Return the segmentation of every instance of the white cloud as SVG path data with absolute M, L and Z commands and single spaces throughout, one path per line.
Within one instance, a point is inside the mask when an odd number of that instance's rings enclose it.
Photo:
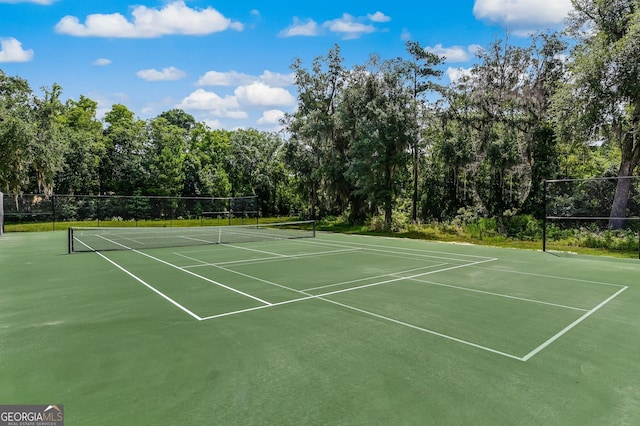
M 225 128 L 221 122 L 221 121 L 217 119 L 206 118 L 202 120 L 210 129 L 225 129 Z
M 257 124 L 262 125 L 280 125 L 280 119 L 284 118 L 285 113 L 283 111 L 276 109 L 270 109 L 272 110 L 267 110 L 263 112 L 262 117 L 257 120 Z
M 445 57 L 447 63 L 448 62 L 454 63 L 461 62 L 466 62 L 470 60 L 473 56 L 481 47 L 478 45 L 471 45 L 466 48 L 462 46 L 457 46 L 445 47 L 441 44 L 437 44 L 432 47 L 426 47 L 425 50 L 438 56 Z
M 172 66 L 159 71 L 155 69 L 147 69 L 138 71 L 136 74 L 139 78 L 149 81 L 172 81 L 181 79 L 187 76 L 185 72 Z
M 173 34 L 196 35 L 201 35 L 224 31 L 230 28 L 242 31 L 243 25 L 226 18 L 216 10 L 210 7 L 201 10 L 191 9 L 181 0 L 167 4 L 161 9 L 152 9 L 145 6 L 135 6 L 132 13 L 134 19 L 130 21 L 120 13 L 108 14 L 92 14 L 87 16 L 84 25 L 76 16 L 65 16 L 56 24 L 55 29 L 58 33 L 84 37 L 150 38 Z
M 203 89 L 197 89 L 181 101 L 177 108 L 188 110 L 209 110 L 216 115 L 221 116 L 225 114 L 229 110 L 236 110 L 239 106 L 237 99 L 233 96 L 226 96 L 223 98 L 214 92 L 207 91 Z
M 323 27 L 327 28 L 332 32 L 342 34 L 344 39 L 354 39 L 358 38 L 364 34 L 375 32 L 375 26 L 366 24 L 357 21 L 353 16 L 345 13 L 341 18 L 336 19 L 324 22 Z
M 92 62 L 92 65 L 99 66 L 106 66 L 111 64 L 113 62 L 109 59 L 105 58 L 99 58 Z
M 11 37 L 12 38 L 0 38 L 0 63 L 15 62 L 27 62 L 32 60 L 34 56 L 34 53 L 32 49 L 24 50 L 21 42 L 16 39 Z
M 265 70 L 259 78 L 259 81 L 271 86 L 280 87 L 285 87 L 293 85 L 295 82 L 295 74 L 291 73 L 287 74 L 278 73 Z
M 381 23 L 388 22 L 392 19 L 383 13 L 379 11 L 378 11 L 373 14 L 369 14 L 367 15 L 369 19 L 373 22 L 377 22 Z
M 197 84 L 200 86 L 233 86 L 250 83 L 255 80 L 249 75 L 233 71 L 226 72 L 208 71 L 198 80 Z
M 473 12 L 476 18 L 505 26 L 509 28 L 522 31 L 553 26 L 560 26 L 564 21 L 572 7 L 571 0 L 476 0 L 474 5 Z
M 235 89 L 234 93 L 239 103 L 243 105 L 258 106 L 289 106 L 295 104 L 295 98 L 286 89 L 269 86 L 261 82 L 255 82 L 248 85 L 240 86 Z
M 450 67 L 446 70 L 446 74 L 451 82 L 456 82 L 462 78 L 471 76 L 471 68 L 454 68 Z
M 342 35 L 343 39 L 355 39 L 361 37 L 362 35 L 372 33 L 376 31 L 376 27 L 369 22 L 378 23 L 390 22 L 391 18 L 379 11 L 364 17 L 355 17 L 346 13 L 342 15 L 342 17 L 326 21 L 319 26 L 314 20 L 301 21 L 298 17 L 294 17 L 294 21 L 292 25 L 279 33 L 280 37 L 305 36 L 316 36 L 320 35 L 323 29 Z
M 224 110 L 226 111 L 221 111 L 218 115 L 221 117 L 229 118 L 234 119 L 245 119 L 249 118 L 247 112 L 238 110 Z
M 280 121 L 285 116 L 285 112 L 277 109 L 271 109 L 263 112 L 261 117 L 256 121 L 257 127 L 258 128 L 264 131 L 277 132 L 283 129 L 283 126 Z
M 277 73 L 266 70 L 259 76 L 254 76 L 234 71 L 225 72 L 209 71 L 199 79 L 197 84 L 201 86 L 231 86 L 248 85 L 255 82 L 261 82 L 270 86 L 281 87 L 291 86 L 294 82 L 294 75 Z
M 320 33 L 318 24 L 313 20 L 307 20 L 306 22 L 302 22 L 299 18 L 295 17 L 293 19 L 293 24 L 284 30 L 283 30 L 278 34 L 282 37 L 303 36 L 316 36 Z

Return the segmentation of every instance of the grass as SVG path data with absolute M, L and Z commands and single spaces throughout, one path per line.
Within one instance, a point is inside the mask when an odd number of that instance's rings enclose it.
M 368 225 L 356 225 L 335 221 L 321 222 L 317 225 L 319 230 L 342 233 L 403 238 L 433 241 L 465 243 L 478 245 L 529 250 L 542 250 L 542 239 L 537 237 L 516 238 L 504 236 L 494 231 L 480 231 L 476 228 L 471 228 L 467 226 L 455 226 L 448 224 L 435 223 L 418 225 L 408 225 L 399 231 L 373 230 Z M 628 249 L 613 249 L 605 246 L 593 247 L 584 246 L 574 238 L 562 238 L 555 241 L 551 241 L 548 248 L 552 250 L 591 256 L 606 256 L 620 258 L 639 258 L 638 248 Z

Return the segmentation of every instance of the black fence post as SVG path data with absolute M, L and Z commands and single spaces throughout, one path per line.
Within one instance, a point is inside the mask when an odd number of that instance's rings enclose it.
M 56 207 L 56 201 L 57 197 L 54 193 L 54 195 L 52 195 L 51 203 L 52 201 L 52 226 L 54 232 L 56 229 L 56 210 L 55 205 Z
M 544 180 L 543 183 L 543 232 L 542 236 L 543 240 L 543 252 L 546 252 L 546 248 L 547 214 L 547 180 Z

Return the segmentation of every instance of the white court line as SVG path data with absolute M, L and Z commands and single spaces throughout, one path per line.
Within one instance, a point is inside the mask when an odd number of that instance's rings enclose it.
M 320 295 L 310 295 L 304 291 L 292 289 L 275 283 L 225 268 L 219 267 L 222 269 L 231 272 L 269 284 L 274 285 L 292 290 L 307 296 L 307 297 L 275 303 L 271 307 L 288 304 L 305 300 L 317 299 L 351 310 L 380 319 L 410 328 L 419 331 L 430 334 L 459 343 L 496 354 L 520 361 L 524 361 L 522 358 L 511 354 L 451 336 L 382 315 L 378 314 L 325 298 L 324 296 L 340 293 L 345 291 L 332 292 Z M 210 316 L 201 318 L 202 321 L 212 319 L 253 311 L 266 308 L 265 305 L 260 307 L 247 309 Z M 378 283 L 376 285 L 400 280 L 405 278 L 401 278 Z M 370 286 L 360 286 L 346 291 L 367 287 Z M 435 273 L 440 271 L 430 271 L 425 274 Z M 462 265 L 458 265 L 453 268 L 457 268 L 462 267 Z M 448 270 L 452 268 L 447 268 L 443 270 Z M 486 262 L 491 260 L 481 261 Z
M 611 296 L 586 313 L 575 321 L 566 327 L 522 358 L 523 361 L 527 361 L 544 349 L 550 345 L 558 339 L 583 321 L 616 297 L 629 287 L 625 286 L 619 290 Z
M 414 277 L 413 281 L 424 283 L 432 285 L 450 288 L 477 293 L 516 300 L 545 305 L 567 309 L 572 310 L 587 312 L 587 309 L 564 305 L 526 298 L 508 295 L 500 293 L 491 292 L 482 290 L 441 283 L 426 280 L 416 279 Z
M 537 273 L 533 273 L 518 271 L 508 270 L 497 268 L 479 267 L 475 267 L 475 268 L 488 270 L 493 271 L 509 273 L 525 275 L 541 277 L 554 279 L 571 281 L 591 284 L 595 284 L 607 286 L 618 287 L 618 288 L 623 287 L 623 285 L 611 283 L 595 281 L 566 277 L 557 276 L 541 274 Z
M 419 277 L 453 269 L 457 269 L 468 265 L 456 265 L 451 267 L 433 271 L 429 271 L 408 277 L 403 277 L 391 279 L 365 285 L 325 293 L 317 295 L 313 295 L 301 290 L 295 289 L 266 280 L 217 265 L 213 264 L 209 265 L 220 269 L 258 281 L 304 295 L 306 297 L 280 302 L 273 303 L 269 306 L 278 306 L 291 303 L 317 298 L 321 299 L 326 296 L 342 293 L 394 282 L 400 281 L 414 277 Z M 202 317 L 202 320 L 207 320 L 247 312 L 264 308 L 265 306 L 257 307 L 219 314 L 206 317 Z M 184 255 L 182 256 L 194 261 L 199 262 L 206 263 L 205 261 Z M 469 265 L 490 262 L 498 259 L 489 259 L 484 261 L 474 262 Z
M 202 318 L 196 314 L 168 296 L 158 290 L 114 261 L 110 259 L 101 253 L 95 250 L 86 244 L 87 243 L 82 242 L 82 244 L 110 263 L 148 288 L 181 310 L 197 320 L 201 322 Z
M 398 254 L 412 254 L 411 251 L 419 253 L 414 253 L 425 257 L 436 257 L 438 256 L 425 255 L 421 255 L 421 253 L 431 253 L 465 257 L 481 259 L 488 259 L 487 256 L 470 255 L 466 254 L 445 252 L 421 249 L 417 248 L 396 247 L 390 246 L 383 246 L 375 244 L 358 243 L 353 241 L 341 242 L 334 240 L 328 240 L 333 243 L 322 243 L 315 241 L 306 240 L 306 241 L 301 240 L 301 242 L 316 244 L 321 244 L 338 245 L 343 247 L 347 244 L 354 244 L 360 246 L 379 248 L 381 247 L 394 250 L 391 252 Z M 448 258 L 448 260 L 469 261 L 459 258 L 451 259 L 453 258 Z
M 104 235 L 95 234 L 91 236 L 93 236 L 107 241 L 114 244 L 125 248 L 128 250 L 132 250 L 131 248 L 122 244 L 105 237 Z M 91 252 L 99 253 L 99 251 L 94 249 L 82 240 L 78 239 L 74 235 L 73 239 L 75 243 L 79 243 L 86 247 Z M 116 236 L 125 239 L 127 239 L 143 246 L 145 243 L 129 238 L 124 237 L 116 233 L 112 234 Z
M 357 243 L 350 243 L 365 246 L 364 250 L 382 253 L 389 257 L 400 257 L 407 260 L 407 256 L 424 258 L 458 262 L 470 262 L 470 259 L 465 259 L 449 257 L 438 256 L 426 254 L 403 252 L 393 247 L 385 246 L 378 246 L 369 244 Z M 308 244 L 343 247 L 354 247 L 347 244 L 317 242 L 319 241 L 299 240 L 303 243 Z M 486 260 L 491 258 L 480 256 L 462 255 L 465 256 L 473 257 Z M 444 254 L 451 254 L 449 253 L 444 253 L 425 250 L 425 252 Z M 387 250 L 379 247 L 383 247 L 392 250 Z
M 478 264 L 494 261 L 499 259 L 496 258 L 480 261 L 474 262 L 464 265 L 457 265 L 433 271 L 428 271 L 423 273 L 412 275 L 407 277 L 403 277 L 395 278 L 383 281 L 359 286 L 353 287 L 346 289 L 338 290 L 318 295 L 317 297 L 322 297 L 361 289 L 404 280 L 409 280 L 427 275 L 471 266 Z
M 218 265 L 212 264 L 214 265 L 209 265 L 228 272 L 258 281 L 274 286 L 291 291 L 308 295 L 302 291 L 298 290 L 282 285 L 253 276 L 226 268 Z M 202 260 L 188 256 L 184 255 L 179 255 L 194 261 L 203 262 Z M 270 304 L 273 306 L 274 304 Z
M 207 240 L 199 238 L 191 237 L 189 237 L 185 235 L 179 235 L 178 238 L 180 238 L 193 241 L 202 242 L 206 244 L 217 244 L 217 242 L 215 241 Z
M 216 281 L 200 275 L 176 265 L 137 250 L 132 250 L 137 253 L 155 260 L 166 265 L 174 268 L 196 277 L 208 282 L 216 285 L 244 296 L 260 302 L 266 305 L 271 305 L 271 303 L 262 299 L 228 286 Z
M 266 254 L 278 257 L 288 257 L 287 255 L 279 253 L 271 252 L 263 250 L 255 249 L 247 247 L 238 246 L 231 244 L 226 244 L 226 246 L 240 250 L 250 251 L 259 253 L 264 254 Z
M 421 327 L 368 311 L 334 301 L 323 298 L 320 299 L 342 307 L 368 315 L 403 326 L 437 336 L 449 340 L 469 346 L 506 357 L 520 361 L 526 361 L 523 358 L 471 342 Z
M 199 321 L 203 320 L 202 318 L 185 307 L 168 296 L 158 290 L 143 280 L 120 265 L 105 256 L 99 252 L 95 252 L 100 256 L 128 275 L 130 276 L 172 304 Z
M 415 279 L 420 276 L 468 266 L 474 266 L 481 263 L 497 260 L 495 258 L 468 265 L 457 265 L 453 267 L 429 272 L 408 277 L 403 277 L 393 280 L 389 280 L 372 284 L 313 296 L 303 291 L 293 289 L 289 289 L 308 296 L 306 297 L 273 304 L 273 306 L 277 306 L 312 299 L 318 299 L 352 310 L 371 316 L 401 325 L 420 331 L 496 354 L 519 361 L 526 362 L 576 326 L 628 288 L 624 287 L 607 299 L 592 309 L 587 312 L 581 317 L 525 356 L 521 357 L 461 339 L 408 323 L 348 305 L 325 298 L 331 295 L 359 289 L 405 279 Z M 265 308 L 265 306 L 256 308 L 252 308 L 239 311 L 225 313 L 201 318 L 201 321 L 252 311 Z M 585 311 L 584 309 L 571 307 L 532 300 L 497 294 L 492 294 L 498 296 L 545 304 L 576 310 Z M 241 275 L 263 282 L 281 287 L 288 288 L 262 279 L 245 274 L 239 273 Z M 237 273 L 237 271 L 230 270 L 226 268 L 221 268 L 230 272 Z M 466 289 L 466 290 L 484 293 L 483 291 Z M 450 287 L 456 287 L 454 286 L 444 285 Z
M 119 238 L 136 243 L 137 244 L 144 245 L 146 244 L 142 241 L 137 240 L 120 234 L 114 234 Z
M 224 245 L 227 247 L 231 247 L 236 249 L 240 249 L 249 251 L 258 252 L 263 254 L 267 254 L 278 257 L 285 257 L 287 256 L 279 253 L 275 253 L 262 250 L 254 249 L 246 247 L 235 246 L 235 245 L 228 243 Z M 207 240 L 203 240 L 201 239 L 183 236 L 180 237 L 182 238 L 196 241 L 207 242 L 208 242 L 212 244 L 215 244 L 215 242 L 211 242 Z
M 145 253 L 138 250 L 132 249 L 121 244 L 110 240 L 106 238 L 102 237 L 108 241 L 121 246 L 127 249 L 136 253 L 147 257 L 191 275 L 218 286 L 252 299 L 260 302 L 266 305 L 271 305 L 271 303 L 261 299 L 249 294 L 225 285 L 214 280 L 204 277 L 193 272 L 180 267 Z
M 446 265 L 446 263 L 442 263 L 423 267 L 415 268 L 408 270 L 374 276 L 353 280 L 347 281 L 331 284 L 310 288 L 303 289 L 302 291 L 310 291 L 317 290 L 344 285 L 375 279 L 387 277 L 401 274 L 413 272 L 419 270 L 438 267 Z
M 261 263 L 265 263 L 307 257 L 318 257 L 362 250 L 359 248 L 348 248 L 350 249 L 333 250 L 321 252 L 305 253 L 294 255 L 283 255 L 276 257 L 270 257 L 238 260 L 221 262 L 210 263 L 197 259 L 193 260 L 197 261 L 202 263 L 195 265 L 182 266 L 184 268 L 192 268 L 209 266 L 230 265 L 256 264 Z M 175 255 L 193 259 L 186 255 L 176 252 L 172 253 Z

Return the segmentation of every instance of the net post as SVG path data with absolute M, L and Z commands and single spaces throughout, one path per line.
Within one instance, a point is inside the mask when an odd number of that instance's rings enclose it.
M 97 223 L 97 227 L 100 227 L 100 220 L 101 208 L 100 210 L 101 204 L 101 195 L 98 195 L 97 199 L 96 200 L 96 211 Z
M 0 236 L 2 236 L 4 232 L 4 196 L 2 192 L 0 192 Z
M 547 187 L 548 181 L 545 179 L 543 182 L 543 233 L 542 237 L 543 241 L 543 246 L 542 248 L 543 252 L 546 252 L 546 248 L 547 214 Z
M 68 254 L 71 254 L 73 251 L 73 229 L 74 228 L 70 227 L 68 229 Z
M 317 237 L 316 236 L 316 220 L 313 220 L 312 226 L 313 228 L 313 238 Z

